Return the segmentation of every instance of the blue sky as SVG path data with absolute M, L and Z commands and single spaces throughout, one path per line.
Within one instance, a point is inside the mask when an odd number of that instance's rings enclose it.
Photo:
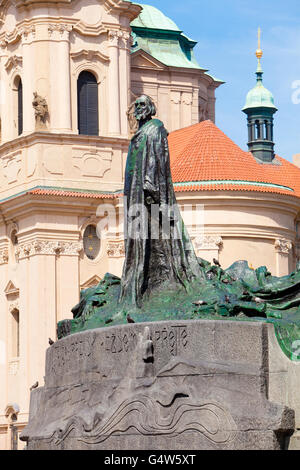
M 226 82 L 217 90 L 216 117 L 216 124 L 243 149 L 247 149 L 247 131 L 246 116 L 241 112 L 247 93 L 255 84 L 255 74 L 257 63 L 255 52 L 257 45 L 257 30 L 260 25 L 262 32 L 262 48 L 264 52 L 262 63 L 264 74 L 264 85 L 273 93 L 278 111 L 275 115 L 274 138 L 276 144 L 275 151 L 279 155 L 291 161 L 293 155 L 300 152 L 300 104 L 293 104 L 292 97 L 296 90 L 296 98 L 300 98 L 300 0 L 294 0 L 186 0 L 145 0 L 143 2 L 158 8 L 175 21 L 179 28 L 198 43 L 195 49 L 197 60 L 202 67 L 209 69 L 210 73 Z M 291 85 L 298 80 L 298 87 L 295 91 Z

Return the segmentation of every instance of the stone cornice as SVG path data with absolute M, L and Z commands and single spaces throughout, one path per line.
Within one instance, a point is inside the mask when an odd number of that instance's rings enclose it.
M 77 32 L 82 35 L 87 36 L 99 36 L 103 34 L 106 34 L 106 29 L 101 21 L 99 24 L 93 25 L 88 25 L 81 20 L 76 22 L 73 26 L 73 31 Z
M 95 136 L 89 136 L 74 134 L 59 134 L 48 132 L 34 132 L 26 136 L 19 137 L 13 140 L 3 143 L 0 147 L 0 158 L 9 152 L 13 152 L 19 149 L 35 143 L 48 143 L 50 144 L 57 143 L 75 145 L 87 145 L 96 146 L 101 144 L 116 145 L 116 143 L 127 148 L 129 144 L 130 140 L 123 137 Z
M 275 204 L 276 208 L 276 211 L 284 213 L 288 210 L 296 216 L 299 211 L 299 200 L 300 198 L 292 194 L 286 194 L 248 191 L 232 190 L 206 190 L 186 192 L 179 192 L 175 190 L 176 197 L 179 204 L 188 201 L 193 205 L 197 199 L 199 205 L 200 204 L 204 203 L 210 207 L 214 206 L 219 209 L 220 204 L 225 203 L 234 207 L 239 206 L 253 208 L 253 201 L 255 201 L 255 206 L 273 209 Z
M 102 4 L 107 12 L 115 11 L 127 17 L 131 21 L 138 16 L 141 10 L 141 7 L 133 3 L 117 0 L 105 0 Z M 48 5 L 49 7 L 53 7 L 66 6 L 71 5 L 73 0 L 16 0 L 15 3 L 17 9 L 21 11 L 27 11 L 36 7 Z M 5 10 L 5 8 L 10 2 L 6 0 L 2 0 L 0 3 L 0 9 Z
M 8 71 L 13 68 L 20 67 L 22 67 L 23 60 L 21 56 L 18 56 L 14 55 L 10 57 L 9 58 L 5 64 L 5 69 Z
M 88 50 L 84 49 L 77 52 L 73 52 L 70 54 L 71 58 L 75 61 L 80 61 L 83 59 L 90 61 L 97 60 L 102 61 L 100 62 L 106 63 L 110 61 L 109 57 L 101 53 L 100 51 L 96 50 Z
M 37 255 L 52 255 L 79 256 L 83 249 L 83 241 L 65 241 L 43 240 L 37 239 L 29 242 L 20 243 L 16 249 L 15 252 L 17 259 L 21 260 L 22 259 Z

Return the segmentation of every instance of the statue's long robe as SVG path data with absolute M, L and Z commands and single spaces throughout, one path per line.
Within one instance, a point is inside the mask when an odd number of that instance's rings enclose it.
M 173 284 L 180 284 L 186 286 L 196 277 L 203 277 L 199 264 L 188 235 L 181 218 L 176 202 L 171 175 L 167 132 L 162 122 L 157 119 L 152 119 L 144 124 L 132 138 L 129 149 L 125 175 L 124 201 L 125 209 L 125 262 L 122 276 L 120 302 L 125 300 L 140 307 L 143 295 L 161 287 L 167 280 L 169 287 Z M 165 214 L 168 207 L 173 209 L 173 214 L 169 219 L 171 226 L 170 236 L 165 239 L 162 236 L 162 218 Z M 145 200 L 150 196 L 156 205 L 156 222 L 159 234 L 159 239 L 155 238 L 154 232 L 151 228 L 151 206 Z M 138 232 L 137 220 L 142 230 Z M 158 218 L 158 209 L 161 214 Z

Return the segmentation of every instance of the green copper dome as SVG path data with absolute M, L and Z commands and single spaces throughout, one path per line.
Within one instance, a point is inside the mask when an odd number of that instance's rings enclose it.
M 152 6 L 138 3 L 139 2 L 133 2 L 143 8 L 143 9 L 139 16 L 131 23 L 131 26 L 144 28 L 157 29 L 171 31 L 175 31 L 179 32 L 181 31 L 173 21 L 165 15 L 158 9 Z
M 152 6 L 133 1 L 130 2 L 141 7 L 142 9 L 138 17 L 133 20 L 130 25 L 132 29 L 133 44 L 131 50 L 132 53 L 142 50 L 163 64 L 169 67 L 187 68 L 200 70 L 214 81 L 218 85 L 224 82 L 210 75 L 206 74 L 207 70 L 201 67 L 196 58 L 193 50 L 197 43 L 185 35 L 178 27 L 175 22 L 168 17 L 157 8 Z
M 265 88 L 262 82 L 262 78 L 263 72 L 259 64 L 256 74 L 257 76 L 257 84 L 253 89 L 248 92 L 246 99 L 246 103 L 242 111 L 253 108 L 271 108 L 277 110 L 274 103 L 274 98 L 272 94 L 269 90 Z

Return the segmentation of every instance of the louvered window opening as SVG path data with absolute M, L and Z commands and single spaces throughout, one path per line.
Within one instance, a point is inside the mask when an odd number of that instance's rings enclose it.
M 99 135 L 98 106 L 98 85 L 95 76 L 91 73 L 87 71 L 80 72 L 78 79 L 78 128 L 79 134 L 86 135 Z
M 83 238 L 84 252 L 88 259 L 92 260 L 96 259 L 100 251 L 100 247 L 101 243 L 100 240 L 97 235 L 96 228 L 94 225 L 90 225 L 88 226 L 87 226 L 84 232 Z

